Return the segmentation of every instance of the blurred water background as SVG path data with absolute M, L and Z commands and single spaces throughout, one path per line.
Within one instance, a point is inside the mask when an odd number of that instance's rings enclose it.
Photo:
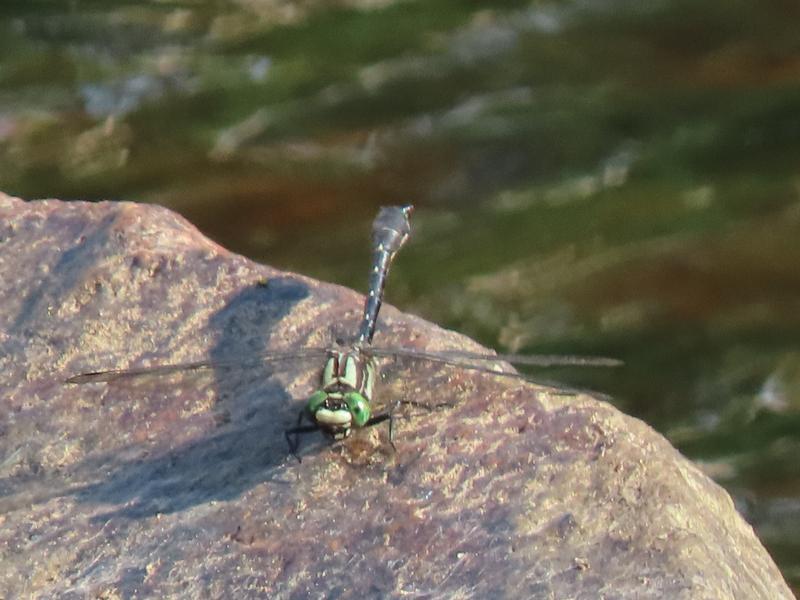
M 624 358 L 626 368 L 607 373 L 560 371 L 546 377 L 606 391 L 621 409 L 650 423 L 728 489 L 798 593 L 800 583 L 800 216 L 800 3 L 784 1 L 595 0 L 527 2 L 347 0 L 83 1 L 4 0 L 0 7 L 0 190 L 27 198 L 112 199 L 152 202 L 172 207 L 224 246 L 260 261 L 364 290 L 366 280 L 368 227 L 379 204 L 415 202 L 415 237 L 398 259 L 388 289 L 389 302 L 504 351 L 595 353 Z

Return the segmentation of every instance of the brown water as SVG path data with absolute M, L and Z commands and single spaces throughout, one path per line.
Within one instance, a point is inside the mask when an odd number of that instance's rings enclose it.
M 415 237 L 398 260 L 388 289 L 389 301 L 503 350 L 608 354 L 626 359 L 626 369 L 602 375 L 562 371 L 547 376 L 607 391 L 622 409 L 653 424 L 729 490 L 796 590 L 800 589 L 800 318 L 800 4 L 787 2 L 502 2 L 343 2 L 333 11 L 315 3 L 4 2 L 0 10 L 0 189 L 25 197 L 138 200 L 170 205 L 220 243 L 261 261 L 364 289 L 367 229 L 378 204 L 417 203 Z

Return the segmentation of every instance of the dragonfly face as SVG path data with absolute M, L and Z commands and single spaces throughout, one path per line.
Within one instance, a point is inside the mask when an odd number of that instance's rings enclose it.
M 323 371 L 321 388 L 312 394 L 307 402 L 305 412 L 306 418 L 328 432 L 335 439 L 342 439 L 348 436 L 353 427 L 359 428 L 365 426 L 371 418 L 371 401 L 377 369 L 375 361 L 355 349 L 347 352 L 333 352 L 329 357 Z

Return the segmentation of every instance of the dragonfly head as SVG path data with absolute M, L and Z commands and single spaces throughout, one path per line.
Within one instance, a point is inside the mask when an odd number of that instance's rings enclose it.
M 328 432 L 336 439 L 342 439 L 348 436 L 352 427 L 364 427 L 369 420 L 371 415 L 370 403 L 365 396 L 357 392 L 353 391 L 342 393 L 335 393 L 318 390 L 309 399 L 306 406 L 306 412 L 309 419 Z

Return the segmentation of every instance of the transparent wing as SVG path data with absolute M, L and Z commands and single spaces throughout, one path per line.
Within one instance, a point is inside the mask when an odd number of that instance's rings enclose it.
M 482 363 L 504 362 L 519 365 L 544 367 L 563 366 L 596 367 L 616 367 L 624 364 L 622 360 L 606 357 L 568 355 L 487 354 L 456 350 L 448 351 L 429 351 L 406 348 L 378 347 L 367 347 L 364 352 L 377 356 L 390 357 L 394 355 L 449 364 L 453 366 L 478 366 Z
M 326 348 L 301 348 L 293 351 L 266 353 L 241 359 L 221 360 L 212 360 L 184 363 L 168 364 L 117 370 L 108 370 L 84 373 L 67 378 L 64 383 L 78 384 L 103 382 L 107 383 L 129 378 L 163 376 L 179 373 L 215 369 L 228 369 L 235 368 L 242 369 L 267 363 L 325 357 L 330 351 Z
M 364 349 L 364 353 L 379 357 L 399 357 L 415 360 L 432 362 L 468 370 L 486 373 L 496 376 L 528 381 L 559 389 L 562 393 L 575 394 L 586 392 L 597 395 L 597 392 L 567 387 L 560 383 L 532 377 L 524 374 L 501 371 L 492 367 L 490 363 L 506 362 L 519 365 L 546 367 L 559 366 L 603 367 L 615 367 L 624 364 L 621 360 L 606 357 L 559 355 L 484 354 L 465 351 L 427 351 L 396 347 L 369 347 Z

